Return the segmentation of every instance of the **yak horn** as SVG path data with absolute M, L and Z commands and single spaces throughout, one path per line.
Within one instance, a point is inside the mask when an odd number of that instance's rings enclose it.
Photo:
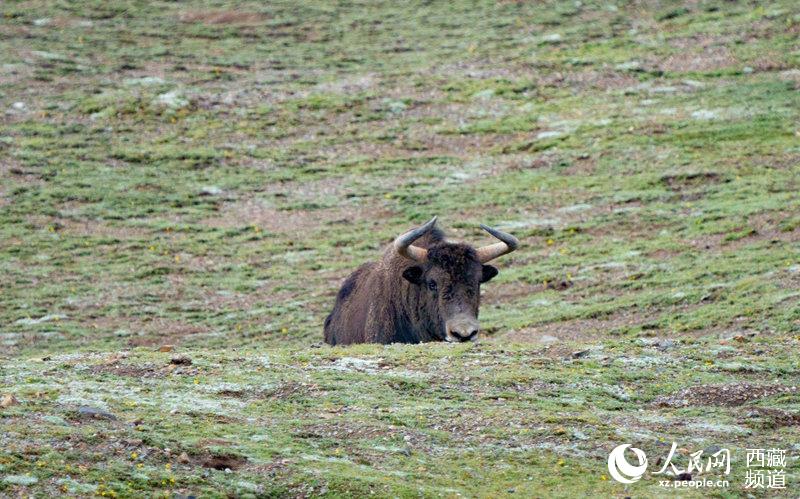
M 489 227 L 483 224 L 479 224 L 481 228 L 502 242 L 497 243 L 481 247 L 476 250 L 478 259 L 481 263 L 485 263 L 498 257 L 511 252 L 517 249 L 519 242 L 517 238 L 509 234 Z
M 436 222 L 437 218 L 435 215 L 431 220 L 419 228 L 413 229 L 397 237 L 394 242 L 394 247 L 399 254 L 403 256 L 419 263 L 423 263 L 427 261 L 427 250 L 416 246 L 412 246 L 412 243 L 431 230 Z

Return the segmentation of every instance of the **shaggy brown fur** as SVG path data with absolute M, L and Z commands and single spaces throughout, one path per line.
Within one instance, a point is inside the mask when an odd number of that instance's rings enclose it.
M 363 264 L 345 280 L 337 296 L 333 311 L 325 320 L 324 337 L 327 344 L 344 345 L 358 343 L 416 343 L 432 341 L 443 341 L 448 338 L 446 323 L 454 317 L 465 317 L 469 320 L 473 319 L 477 334 L 477 320 L 480 297 L 480 283 L 488 281 L 498 273 L 494 267 L 479 263 L 474 248 L 464 244 L 446 242 L 443 234 L 437 227 L 414 242 L 415 246 L 428 249 L 428 262 L 421 265 L 398 254 L 392 244 L 386 248 L 380 261 Z M 473 337 L 456 337 L 462 342 Z

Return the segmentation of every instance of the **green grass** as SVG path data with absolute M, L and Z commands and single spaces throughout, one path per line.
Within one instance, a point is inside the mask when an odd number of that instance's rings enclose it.
M 772 394 L 732 405 L 693 400 L 688 407 L 663 407 L 655 402 L 694 385 L 797 385 L 800 333 L 800 224 L 798 220 L 800 11 L 792 1 L 617 4 L 546 2 L 79 2 L 8 1 L 0 5 L 0 388 L 21 403 L 0 410 L 0 495 L 173 494 L 283 496 L 491 496 L 670 495 L 650 474 L 628 489 L 607 477 L 606 457 L 615 444 L 631 442 L 651 456 L 666 454 L 672 441 L 691 451 L 719 445 L 735 452 L 729 497 L 744 494 L 744 448 L 762 446 L 790 449 L 787 484 L 797 486 L 798 394 Z M 435 215 L 453 237 L 479 244 L 487 241 L 477 224 L 493 224 L 520 237 L 521 249 L 497 262 L 501 275 L 484 287 L 481 345 L 315 347 L 341 280 L 402 231 Z M 111 412 L 115 421 L 88 419 L 77 410 L 86 405 Z M 168 367 L 176 354 L 189 355 L 193 365 Z M 153 352 L 169 343 L 178 353 Z

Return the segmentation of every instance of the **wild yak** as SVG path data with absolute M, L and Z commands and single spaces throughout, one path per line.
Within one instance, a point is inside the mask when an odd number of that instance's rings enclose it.
M 462 342 L 475 340 L 479 329 L 478 315 L 480 300 L 480 284 L 488 281 L 498 274 L 498 270 L 486 262 L 515 250 L 520 242 L 511 235 L 484 225 L 480 227 L 502 242 L 478 248 L 445 240 L 444 233 L 435 226 L 437 217 L 433 217 L 429 222 L 398 237 L 385 250 L 380 261 L 364 263 L 346 279 L 338 293 L 334 307 L 324 324 L 324 340 L 331 345 L 344 345 L 360 343 L 416 343 L 434 341 Z

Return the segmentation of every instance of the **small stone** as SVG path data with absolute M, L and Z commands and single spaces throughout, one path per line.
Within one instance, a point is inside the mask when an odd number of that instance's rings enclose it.
M 174 349 L 174 345 L 168 344 L 164 344 L 166 345 L 162 345 L 159 349 L 160 352 L 172 352 Z
M 220 188 L 216 186 L 204 186 L 203 188 L 202 186 L 200 193 L 201 195 L 210 196 L 218 196 L 222 194 L 223 190 Z
M 676 344 L 675 340 L 669 339 L 663 339 L 656 342 L 655 345 L 656 348 L 662 351 L 665 351 L 674 348 Z
M 558 210 L 559 212 L 568 213 L 572 213 L 590 210 L 593 208 L 593 205 L 584 203 L 580 203 L 582 204 L 577 204 L 560 208 Z
M 386 100 L 384 102 L 389 112 L 395 114 L 399 114 L 407 109 L 407 105 L 403 101 L 399 100 Z
M 172 91 L 161 94 L 157 97 L 157 103 L 165 106 L 172 109 L 177 109 L 186 107 L 189 105 L 189 101 L 177 90 Z
M 35 325 L 53 320 L 57 321 L 68 318 L 66 315 L 56 314 L 49 314 L 42 317 L 36 319 L 28 317 L 16 320 L 14 324 L 25 325 Z
M 190 461 L 188 454 L 186 452 L 182 452 L 178 457 L 178 462 L 184 464 L 188 464 Z
M 659 87 L 654 87 L 650 90 L 654 93 L 673 93 L 677 92 L 677 88 L 673 86 L 657 86 Z
M 691 113 L 692 118 L 699 120 L 712 120 L 718 117 L 718 113 L 712 110 L 701 109 Z
M 147 86 L 164 84 L 166 82 L 162 78 L 155 76 L 146 76 L 148 77 L 137 78 L 133 78 L 124 80 L 124 84 L 130 86 Z
M 536 138 L 541 140 L 542 139 L 561 137 L 564 133 L 560 131 L 542 131 L 537 134 Z
M 583 350 L 574 352 L 570 356 L 574 359 L 582 358 L 587 356 L 589 352 L 588 348 L 587 350 Z
M 633 60 L 623 63 L 617 64 L 614 68 L 618 70 L 629 71 L 636 71 L 641 70 L 641 62 Z
M 97 419 L 114 420 L 118 419 L 114 415 L 108 412 L 101 409 L 89 406 L 80 406 L 78 409 L 78 413 L 79 417 Z
M 44 51 L 37 51 L 35 50 L 30 53 L 33 55 L 41 58 L 47 60 L 59 61 L 63 61 L 68 60 L 65 56 L 57 53 Z
M 485 100 L 489 99 L 493 97 L 495 93 L 494 89 L 489 88 L 491 89 L 485 89 L 481 91 L 477 92 L 472 95 L 472 98 L 478 100 Z
M 542 335 L 538 340 L 542 343 L 552 343 L 560 341 L 559 338 L 549 335 Z
M 5 408 L 20 404 L 19 403 L 19 401 L 11 394 L 4 394 L 1 401 L 0 402 L 0 407 Z
M 572 434 L 573 438 L 577 439 L 578 440 L 588 440 L 590 437 L 584 433 L 579 430 L 573 430 Z

